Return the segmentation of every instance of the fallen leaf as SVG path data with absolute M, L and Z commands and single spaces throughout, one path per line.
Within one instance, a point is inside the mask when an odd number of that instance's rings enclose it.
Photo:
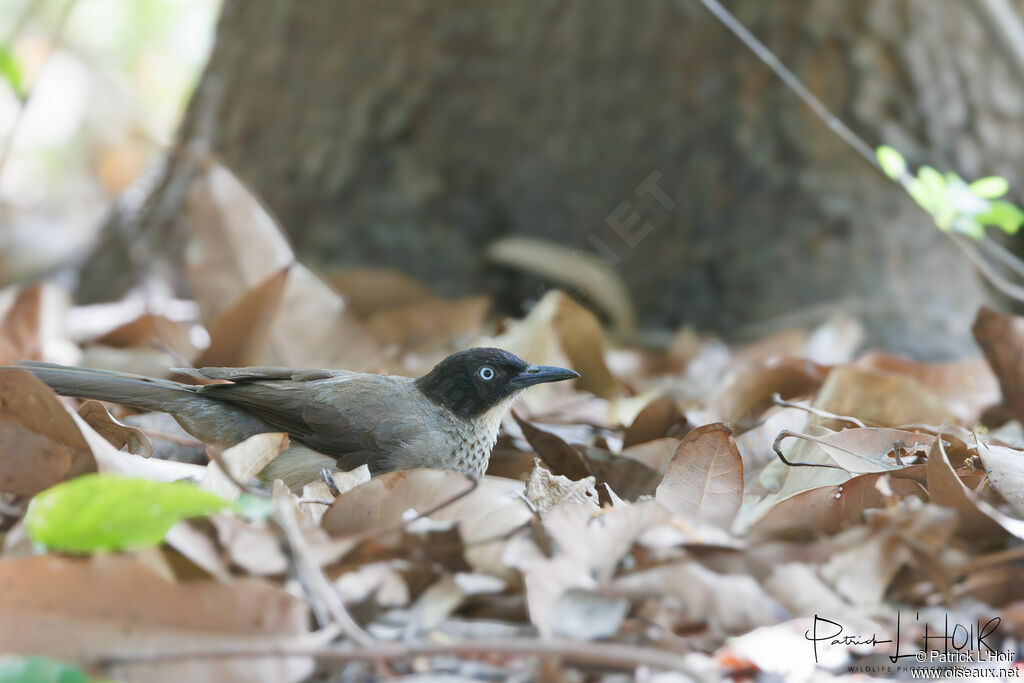
M 242 366 L 259 364 L 274 311 L 280 304 L 288 272 L 283 270 L 272 274 L 244 292 L 229 306 L 218 310 L 218 315 L 207 323 L 211 342 L 195 362 L 198 367 L 213 366 Z
M 485 478 L 468 494 L 458 497 L 472 487 L 472 480 L 464 474 L 452 471 L 418 469 L 387 472 L 337 497 L 322 519 L 322 528 L 332 536 L 346 536 L 374 529 L 380 530 L 375 542 L 382 544 L 399 540 L 401 535 L 394 530 L 403 520 L 407 510 L 425 512 L 447 501 L 452 501 L 429 516 L 431 520 L 443 521 L 454 520 L 459 522 L 459 533 L 466 547 L 465 559 L 477 571 L 501 576 L 508 571 L 500 559 L 507 535 L 527 522 L 532 516 L 523 501 L 496 494 L 492 484 Z
M 971 425 L 978 421 L 984 409 L 999 402 L 1001 397 L 998 381 L 983 356 L 941 363 L 921 363 L 882 353 L 871 353 L 857 360 L 854 365 L 862 368 L 896 374 L 911 378 L 943 400 L 951 413 L 964 424 Z
M 835 464 L 854 474 L 886 471 L 899 469 L 905 465 L 897 461 L 897 457 L 925 456 L 937 437 L 933 435 L 896 429 L 880 428 L 851 428 L 822 434 L 816 436 L 793 433 L 788 434 L 796 438 L 803 438 L 814 442 L 828 455 Z
M 805 359 L 783 357 L 756 367 L 737 370 L 726 381 L 706 405 L 706 411 L 711 418 L 728 422 L 738 434 L 755 427 L 764 412 L 773 405 L 772 396 L 778 392 L 784 400 L 811 394 L 821 386 L 830 372 L 825 368 Z
M 987 473 L 989 485 L 1004 498 L 1018 516 L 1024 518 L 1024 452 L 1004 446 L 1000 446 L 979 441 L 977 451 Z
M 374 369 L 379 362 L 380 352 L 378 343 L 360 321 L 349 311 L 345 300 L 326 283 L 302 265 L 294 264 L 289 268 L 279 304 L 273 313 L 267 331 L 267 338 L 258 355 L 257 365 L 278 365 L 290 367 L 335 368 L 366 371 Z
M 578 588 L 572 588 L 562 593 L 553 603 L 548 616 L 551 624 L 551 636 L 587 641 L 613 637 L 617 634 L 630 606 L 629 601 Z
M 891 373 L 864 369 L 851 364 L 832 369 L 814 400 L 813 407 L 833 414 L 856 417 L 869 426 L 892 427 L 916 423 L 939 424 L 946 422 L 955 423 L 956 418 L 947 408 L 944 401 L 913 379 Z
M 1013 415 L 1021 422 L 1024 417 L 1024 318 L 1014 315 L 1000 313 L 984 306 L 979 309 L 972 328 L 973 333 L 999 383 L 1003 401 L 1011 410 Z
M 556 290 L 546 293 L 525 318 L 499 337 L 482 341 L 482 345 L 495 346 L 506 349 L 533 363 L 568 366 L 582 374 L 574 384 L 577 389 L 588 391 L 605 398 L 610 398 L 620 393 L 619 383 L 611 374 L 604 360 L 605 344 L 600 325 L 592 313 L 564 293 Z
M 601 259 L 577 249 L 570 249 L 549 241 L 523 237 L 508 237 L 496 241 L 487 248 L 487 257 L 497 263 L 532 272 L 587 294 L 588 299 L 607 315 L 616 329 L 624 331 L 635 329 L 635 315 L 628 290 L 618 272 Z
M 624 433 L 623 442 L 624 449 L 653 440 L 669 437 L 682 438 L 692 427 L 679 409 L 675 401 L 670 397 L 662 395 L 647 404 L 637 415 Z
M 438 298 L 431 290 L 418 281 L 399 271 L 385 268 L 357 267 L 347 269 L 331 274 L 328 278 L 329 283 L 344 295 L 353 314 L 364 320 L 374 314 L 387 310 L 430 301 Z
M 130 453 L 144 457 L 150 457 L 153 453 L 153 446 L 146 434 L 140 429 L 123 424 L 114 419 L 100 401 L 86 400 L 79 406 L 78 415 L 98 433 L 106 439 L 117 449 L 125 449 Z
M 256 580 L 241 578 L 226 584 L 200 580 L 176 585 L 158 577 L 129 557 L 110 556 L 96 559 L 71 559 L 47 555 L 0 562 L 0 641 L 7 652 L 32 652 L 55 657 L 98 672 L 98 662 L 109 655 L 213 648 L 264 644 L 269 648 L 283 639 L 305 637 L 308 607 L 282 589 Z M 237 681 L 302 681 L 312 672 L 312 660 L 306 657 L 270 658 L 236 657 L 211 659 L 179 659 L 157 663 L 110 665 L 103 674 L 121 680 L 172 681 L 198 680 Z
M 560 475 L 554 475 L 542 466 L 539 459 L 535 458 L 533 468 L 526 485 L 525 494 L 536 510 L 542 516 L 550 509 L 563 504 L 577 504 L 588 505 L 599 510 L 598 496 L 595 486 L 595 479 L 591 476 L 575 481 Z
M 655 499 L 678 517 L 700 524 L 709 524 L 725 529 L 729 528 L 742 500 L 744 483 L 743 462 L 729 427 L 721 423 L 713 423 L 692 429 L 681 441 L 655 494 Z
M 105 346 L 126 349 L 141 347 L 161 346 L 172 350 L 178 357 L 191 361 L 196 355 L 196 350 L 190 339 L 190 325 L 184 322 L 171 320 L 165 316 L 149 313 L 145 313 L 131 321 L 123 324 L 95 339 L 92 343 Z
M 73 420 L 50 389 L 30 373 L 15 369 L 0 369 L 0 491 L 30 496 L 57 483 L 84 473 L 95 472 L 97 466 L 89 447 Z
M 693 626 L 704 625 L 718 636 L 743 633 L 759 626 L 776 623 L 784 612 L 781 607 L 751 576 L 720 574 L 694 561 L 686 561 L 628 574 L 616 579 L 612 584 L 615 594 L 627 596 L 634 601 L 641 597 L 659 598 L 666 595 L 675 599 L 674 607 L 684 613 L 686 622 Z
M 865 510 L 882 507 L 893 497 L 898 499 L 908 496 L 925 497 L 925 465 L 912 465 L 899 470 L 866 474 L 851 478 L 843 483 L 810 489 L 784 499 L 774 504 L 749 530 L 753 535 L 764 537 L 804 538 L 818 534 L 833 534 L 862 523 Z M 882 477 L 888 477 L 888 486 L 892 496 L 884 494 L 877 484 Z
M 192 294 L 198 304 L 201 322 L 208 326 L 221 319 L 243 299 L 261 284 L 287 269 L 294 261 L 293 254 L 280 228 L 254 195 L 227 169 L 218 165 L 211 165 L 194 180 L 187 192 L 182 212 L 190 233 L 185 251 L 185 266 Z
M 621 456 L 635 460 L 646 465 L 649 469 L 662 475 L 667 471 L 669 464 L 674 456 L 681 441 L 679 438 L 659 438 L 622 449 Z
M 981 511 L 976 501 L 967 493 L 967 489 L 951 466 L 945 454 L 941 439 L 937 439 L 930 451 L 926 464 L 927 486 L 930 502 L 950 508 L 957 512 L 958 520 L 957 536 L 971 544 L 982 547 L 993 545 L 1004 538 L 1006 532 L 1002 526 L 990 516 Z
M 287 433 L 261 433 L 252 436 L 238 444 L 220 453 L 220 460 L 228 466 L 232 477 L 228 477 L 216 461 L 211 461 L 208 466 L 198 488 L 230 501 L 236 501 L 242 492 L 232 480 L 245 484 L 252 479 L 289 446 L 289 439 Z
M 377 312 L 369 316 L 365 322 L 367 330 L 383 345 L 395 344 L 402 350 L 422 353 L 457 348 L 481 333 L 486 315 L 490 307 L 490 299 L 484 295 L 453 300 L 437 299 L 418 302 Z
M 3 315 L 0 325 L 0 364 L 5 364 L 22 359 L 37 360 L 41 359 L 41 313 L 43 286 L 41 282 L 18 290 Z

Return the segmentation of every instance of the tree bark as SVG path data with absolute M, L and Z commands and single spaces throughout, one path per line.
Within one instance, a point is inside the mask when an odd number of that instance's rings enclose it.
M 302 259 L 316 268 L 369 263 L 398 267 L 448 295 L 491 289 L 514 301 L 537 296 L 534 279 L 495 270 L 481 255 L 488 244 L 505 235 L 535 236 L 602 255 L 625 278 L 643 324 L 665 327 L 687 324 L 728 332 L 797 309 L 848 311 L 866 318 L 877 342 L 920 355 L 939 356 L 965 349 L 976 306 L 988 296 L 970 267 L 904 193 L 857 156 L 695 1 L 631 3 L 578 0 L 538 0 L 528 3 L 473 3 L 445 0 L 362 3 L 225 0 L 214 50 L 179 133 L 182 147 L 208 149 L 255 190 L 284 226 Z M 971 3 L 926 0 L 790 1 L 738 0 L 727 4 L 828 106 L 872 144 L 890 143 L 918 162 L 956 170 L 968 178 L 999 172 L 1020 188 L 1024 96 L 1013 60 Z M 155 249 L 174 243 L 175 189 L 194 163 L 178 160 L 168 170 L 131 221 L 113 216 L 163 240 Z M 94 258 L 83 272 L 85 291 L 93 298 L 111 293 L 104 266 Z M 114 243 L 135 232 L 123 227 L 107 231 Z

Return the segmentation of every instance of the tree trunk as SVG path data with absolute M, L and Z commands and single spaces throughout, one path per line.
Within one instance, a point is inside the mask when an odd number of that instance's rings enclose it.
M 963 349 L 976 306 L 986 295 L 969 266 L 903 192 L 852 152 L 697 2 L 633 2 L 554 0 L 520 3 L 470 3 L 451 0 L 362 3 L 226 0 L 213 53 L 180 130 L 181 145 L 209 149 L 258 193 L 286 229 L 301 258 L 316 268 L 363 263 L 395 266 L 450 294 L 492 289 L 515 301 L 536 296 L 535 280 L 498 271 L 481 257 L 486 245 L 505 235 L 535 236 L 602 255 L 625 278 L 643 324 L 664 327 L 686 323 L 727 332 L 800 308 L 847 310 L 867 318 L 878 342 L 932 356 Z M 1024 96 L 1013 62 L 971 3 L 925 0 L 796 1 L 773 3 L 745 0 L 728 5 L 835 113 L 873 144 L 890 143 L 918 162 L 956 170 L 968 178 L 1000 172 L 1020 187 Z M 190 162 L 177 159 L 133 219 L 144 235 L 160 234 L 167 244 Z M 92 296 L 110 294 L 109 268 L 93 258 L 82 282 Z M 108 248 L 129 231 L 110 228 Z M 120 213 L 111 225 L 131 223 Z

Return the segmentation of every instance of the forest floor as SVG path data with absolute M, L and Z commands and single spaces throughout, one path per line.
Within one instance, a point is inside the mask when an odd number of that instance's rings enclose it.
M 664 349 L 613 345 L 595 315 L 567 293 L 549 291 L 520 319 L 494 319 L 486 296 L 447 300 L 398 273 L 366 269 L 320 277 L 296 262 L 279 230 L 228 172 L 215 168 L 190 191 L 191 232 L 181 275 L 190 285 L 190 302 L 149 296 L 101 306 L 74 307 L 53 283 L 37 283 L 3 292 L 0 362 L 47 359 L 166 378 L 169 367 L 227 365 L 326 367 L 420 376 L 446 354 L 467 346 L 501 346 L 534 363 L 574 367 L 581 379 L 528 391 L 505 422 L 486 477 L 479 481 L 455 472 L 416 469 L 371 477 L 364 467 L 291 493 L 280 484 L 267 491 L 248 482 L 288 445 L 283 434 L 260 435 L 215 456 L 167 417 L 59 397 L 23 370 L 0 369 L 0 651 L 53 657 L 0 659 L 0 680 L 58 680 L 55 673 L 125 680 L 295 681 L 385 678 L 427 673 L 499 680 L 732 680 L 1016 676 L 1024 614 L 1024 318 L 982 309 L 972 330 L 985 356 L 928 365 L 863 348 L 863 331 L 856 318 L 836 317 L 815 330 L 787 330 L 742 346 L 681 329 Z M 199 481 L 204 500 L 160 482 Z

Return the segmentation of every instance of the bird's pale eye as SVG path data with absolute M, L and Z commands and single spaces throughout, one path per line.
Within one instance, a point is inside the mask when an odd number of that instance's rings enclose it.
M 481 379 L 488 381 L 492 380 L 495 375 L 494 369 L 489 366 L 483 366 L 479 369 L 478 373 Z

